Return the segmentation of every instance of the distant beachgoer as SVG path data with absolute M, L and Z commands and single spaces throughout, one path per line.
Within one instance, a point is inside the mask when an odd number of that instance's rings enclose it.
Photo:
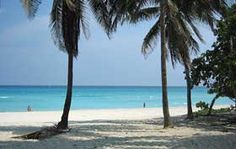
M 32 111 L 31 107 L 32 106 L 28 105 L 27 110 L 28 112 Z
M 145 101 L 143 104 L 143 108 L 147 107 L 146 106 Z

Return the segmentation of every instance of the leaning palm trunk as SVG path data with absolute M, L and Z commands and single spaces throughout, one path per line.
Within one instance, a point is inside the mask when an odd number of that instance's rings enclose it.
M 68 129 L 68 118 L 71 105 L 72 94 L 73 82 L 73 53 L 69 53 L 68 56 L 68 74 L 67 91 L 66 98 L 64 106 L 63 113 L 61 119 L 61 120 L 58 124 L 57 128 L 60 129 Z
M 191 88 L 192 88 L 190 76 L 189 70 L 189 66 L 185 64 L 185 73 L 186 77 L 187 91 L 187 119 L 193 119 L 192 107 L 191 94 Z
M 166 2 L 165 0 L 161 0 L 160 6 L 161 8 L 160 17 L 161 39 L 161 68 L 162 86 L 162 102 L 163 106 L 164 124 L 164 128 L 172 127 L 172 123 L 170 118 L 168 102 L 167 87 L 167 77 L 166 62 L 167 54 L 166 43 L 165 26 L 165 2 Z
M 219 95 L 216 95 L 213 99 L 211 103 L 207 114 L 208 116 L 211 115 L 212 110 L 214 105 L 217 98 L 219 98 Z

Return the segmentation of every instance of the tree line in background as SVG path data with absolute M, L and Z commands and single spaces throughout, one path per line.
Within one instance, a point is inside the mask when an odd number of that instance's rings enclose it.
M 105 31 L 109 37 L 116 30 L 119 25 L 123 25 L 125 22 L 135 24 L 145 21 L 155 20 L 154 24 L 150 29 L 143 41 L 142 49 L 142 53 L 146 56 L 152 52 L 159 36 L 160 37 L 161 53 L 161 67 L 162 89 L 162 97 L 164 120 L 164 128 L 173 127 L 169 112 L 167 86 L 167 78 L 166 65 L 167 57 L 170 56 L 173 66 L 178 62 L 184 65 L 187 83 L 187 99 L 188 111 L 187 118 L 193 119 L 191 97 L 191 88 L 194 82 L 190 79 L 195 77 L 194 75 L 190 76 L 195 71 L 189 69 L 191 68 L 195 68 L 195 61 L 193 67 L 191 67 L 191 58 L 190 56 L 192 52 L 197 53 L 199 50 L 197 39 L 202 42 L 204 41 L 197 27 L 198 22 L 209 25 L 213 31 L 215 30 L 217 14 L 225 17 L 227 5 L 224 0 L 140 0 L 53 0 L 53 3 L 51 13 L 51 31 L 55 43 L 60 49 L 68 54 L 68 74 L 67 91 L 63 113 L 60 121 L 57 126 L 57 129 L 62 130 L 68 130 L 68 117 L 71 104 L 73 80 L 73 58 L 78 56 L 78 42 L 81 31 L 86 35 L 88 35 L 88 27 L 85 16 L 87 4 L 90 7 L 97 21 Z M 22 3 L 27 13 L 30 18 L 34 17 L 42 0 L 21 0 Z M 229 70 L 236 72 L 233 69 Z M 199 81 L 203 79 L 200 77 Z M 216 43 L 216 48 L 218 47 Z

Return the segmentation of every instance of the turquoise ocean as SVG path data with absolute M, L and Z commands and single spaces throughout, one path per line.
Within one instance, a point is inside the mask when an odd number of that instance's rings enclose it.
M 162 106 L 161 101 L 161 87 L 109 87 L 99 86 L 93 87 L 83 86 L 77 86 L 73 88 L 72 109 L 76 110 L 81 109 L 106 109 L 129 108 L 142 108 L 144 101 L 147 108 L 160 107 Z M 66 91 L 66 86 L 0 86 L 0 112 L 7 112 L 26 111 L 28 105 L 30 105 L 33 111 L 55 111 L 63 109 L 64 102 Z M 171 107 L 186 106 L 186 87 L 168 87 L 169 104 Z M 193 106 L 200 101 L 210 102 L 215 95 L 207 94 L 207 89 L 203 87 L 193 88 L 192 94 L 192 98 Z M 227 98 L 221 98 L 215 103 L 218 105 L 226 105 L 235 104 Z

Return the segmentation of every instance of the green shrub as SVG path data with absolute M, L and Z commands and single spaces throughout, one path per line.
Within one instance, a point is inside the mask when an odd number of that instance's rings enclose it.
M 199 110 L 195 112 L 194 113 L 194 117 L 202 116 L 206 116 L 208 114 L 208 110 L 210 109 L 203 109 Z
M 222 108 L 218 109 L 212 109 L 212 110 L 211 114 L 215 115 L 213 114 L 219 114 L 229 112 L 233 109 L 230 108 Z M 206 109 L 202 109 L 197 111 L 198 112 L 194 112 L 194 116 L 196 117 L 201 116 L 206 116 L 208 114 L 208 110 L 209 110 L 207 107 Z
M 209 108 L 209 104 L 203 101 L 199 101 L 201 102 L 196 103 L 196 107 L 202 109 L 200 110 L 208 109 Z

